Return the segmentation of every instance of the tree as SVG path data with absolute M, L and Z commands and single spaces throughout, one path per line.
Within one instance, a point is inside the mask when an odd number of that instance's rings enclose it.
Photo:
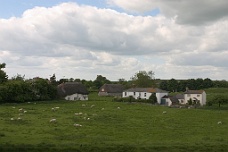
M 13 80 L 24 81 L 25 79 L 25 75 L 21 76 L 23 75 L 18 74 L 17 75 L 11 78 L 11 80 Z
M 213 81 L 211 79 L 207 78 L 205 79 L 204 79 L 203 83 L 203 87 L 206 88 L 210 88 L 214 86 L 213 83 Z
M 169 90 L 169 91 L 176 92 L 178 89 L 178 81 L 172 78 L 169 82 L 168 86 Z
M 154 72 L 150 71 L 149 72 L 143 71 L 139 71 L 138 73 L 134 73 L 136 74 L 130 79 L 132 79 L 132 83 L 138 87 L 153 87 L 151 86 L 155 85 L 154 78 Z
M 160 89 L 164 90 L 168 90 L 168 81 L 165 80 L 161 82 L 160 85 Z
M 0 83 L 6 82 L 8 80 L 8 76 L 6 74 L 2 69 L 3 69 L 7 66 L 5 65 L 7 64 L 4 63 L 0 64 Z
M 150 103 L 155 104 L 157 103 L 157 98 L 155 93 L 153 93 L 149 98 Z
M 101 75 L 97 75 L 96 81 L 95 79 L 93 83 L 94 87 L 96 87 L 96 89 L 99 89 L 102 85 L 106 84 L 110 84 L 112 82 L 110 81 Z
M 56 85 L 57 83 L 55 74 L 54 74 L 50 77 L 50 81 L 52 85 Z
M 214 97 L 212 101 L 212 103 L 218 104 L 219 106 L 219 107 L 223 104 L 227 104 L 228 102 L 228 97 L 227 97 L 223 95 L 218 95 Z

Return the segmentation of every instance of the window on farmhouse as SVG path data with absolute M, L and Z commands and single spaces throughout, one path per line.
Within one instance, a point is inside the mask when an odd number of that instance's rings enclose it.
M 197 97 L 200 97 L 199 93 L 198 95 L 197 93 Z
M 136 95 L 135 91 L 134 94 L 135 95 Z
M 127 92 L 125 92 L 125 96 L 127 96 Z
M 146 97 L 146 93 L 144 93 L 144 97 Z

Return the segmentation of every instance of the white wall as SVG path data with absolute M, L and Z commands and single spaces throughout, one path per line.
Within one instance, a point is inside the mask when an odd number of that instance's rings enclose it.
M 136 93 L 132 92 L 123 92 L 122 95 L 122 97 L 127 97 L 131 96 L 135 98 L 136 99 L 140 99 L 138 98 L 145 99 L 149 99 L 149 97 L 150 97 L 152 93 L 144 92 L 134 92 Z
M 168 95 L 168 93 L 156 93 L 157 100 L 160 105 L 161 103 L 161 98 L 165 96 L 166 95 Z
M 186 104 L 188 103 L 188 100 L 190 100 L 190 97 L 193 101 L 195 97 L 198 101 L 199 99 L 199 101 L 201 105 L 205 105 L 206 103 L 206 93 L 204 92 L 201 94 L 184 94 L 185 105 Z
M 145 92 L 135 92 L 135 95 L 134 92 L 123 92 L 122 97 L 127 97 L 132 96 L 136 99 L 140 98 L 143 99 L 149 99 L 149 98 L 152 94 L 153 93 Z M 157 100 L 160 105 L 161 102 L 161 98 L 166 95 L 168 95 L 168 93 L 156 93 Z
M 66 96 L 65 99 L 66 100 L 88 100 L 88 95 L 77 94 L 73 94 L 73 95 Z

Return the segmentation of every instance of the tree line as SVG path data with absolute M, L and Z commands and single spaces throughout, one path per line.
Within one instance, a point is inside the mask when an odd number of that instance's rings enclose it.
M 71 78 L 67 79 L 67 78 L 56 80 L 56 77 L 54 73 L 50 78 L 39 78 L 39 77 L 31 79 L 24 79 L 26 77 L 18 74 L 12 78 L 8 78 L 8 76 L 4 70 L 7 64 L 3 63 L 0 66 L 0 103 L 13 102 L 39 101 L 42 100 L 53 100 L 58 98 L 57 93 L 57 86 L 62 83 L 67 82 L 77 82 L 81 83 L 86 86 L 86 87 L 90 92 L 94 91 L 98 91 L 101 86 L 105 84 L 122 84 L 126 89 L 134 87 L 157 87 L 164 90 L 171 92 L 180 92 L 185 91 L 186 87 L 190 89 L 195 90 L 204 89 L 214 87 L 219 87 L 228 88 L 228 82 L 224 80 L 220 81 L 213 81 L 208 78 L 204 79 L 198 78 L 199 79 L 179 80 L 172 79 L 166 80 L 155 79 L 154 75 L 155 75 L 153 71 L 141 71 L 137 72 L 128 80 L 121 78 L 119 80 L 114 82 L 109 80 L 105 77 L 101 75 L 97 75 L 95 81 L 76 78 L 77 79 Z

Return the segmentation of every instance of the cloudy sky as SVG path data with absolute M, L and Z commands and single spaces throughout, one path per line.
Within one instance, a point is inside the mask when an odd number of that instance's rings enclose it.
M 163 79 L 172 79 L 207 78 L 220 80 L 223 79 L 228 80 L 228 0 L 226 0 L 151 0 L 55 0 L 9 0 L 0 2 L 0 63 L 6 63 L 6 71 L 10 78 L 18 74 L 25 75 L 26 78 L 32 78 L 37 76 L 47 78 L 55 72 L 57 79 L 66 78 L 77 78 L 89 80 L 94 80 L 97 75 L 101 75 L 110 80 L 117 80 L 122 77 L 128 80 L 137 72 L 143 70 L 147 71 L 151 70 L 155 72 L 155 77 Z

